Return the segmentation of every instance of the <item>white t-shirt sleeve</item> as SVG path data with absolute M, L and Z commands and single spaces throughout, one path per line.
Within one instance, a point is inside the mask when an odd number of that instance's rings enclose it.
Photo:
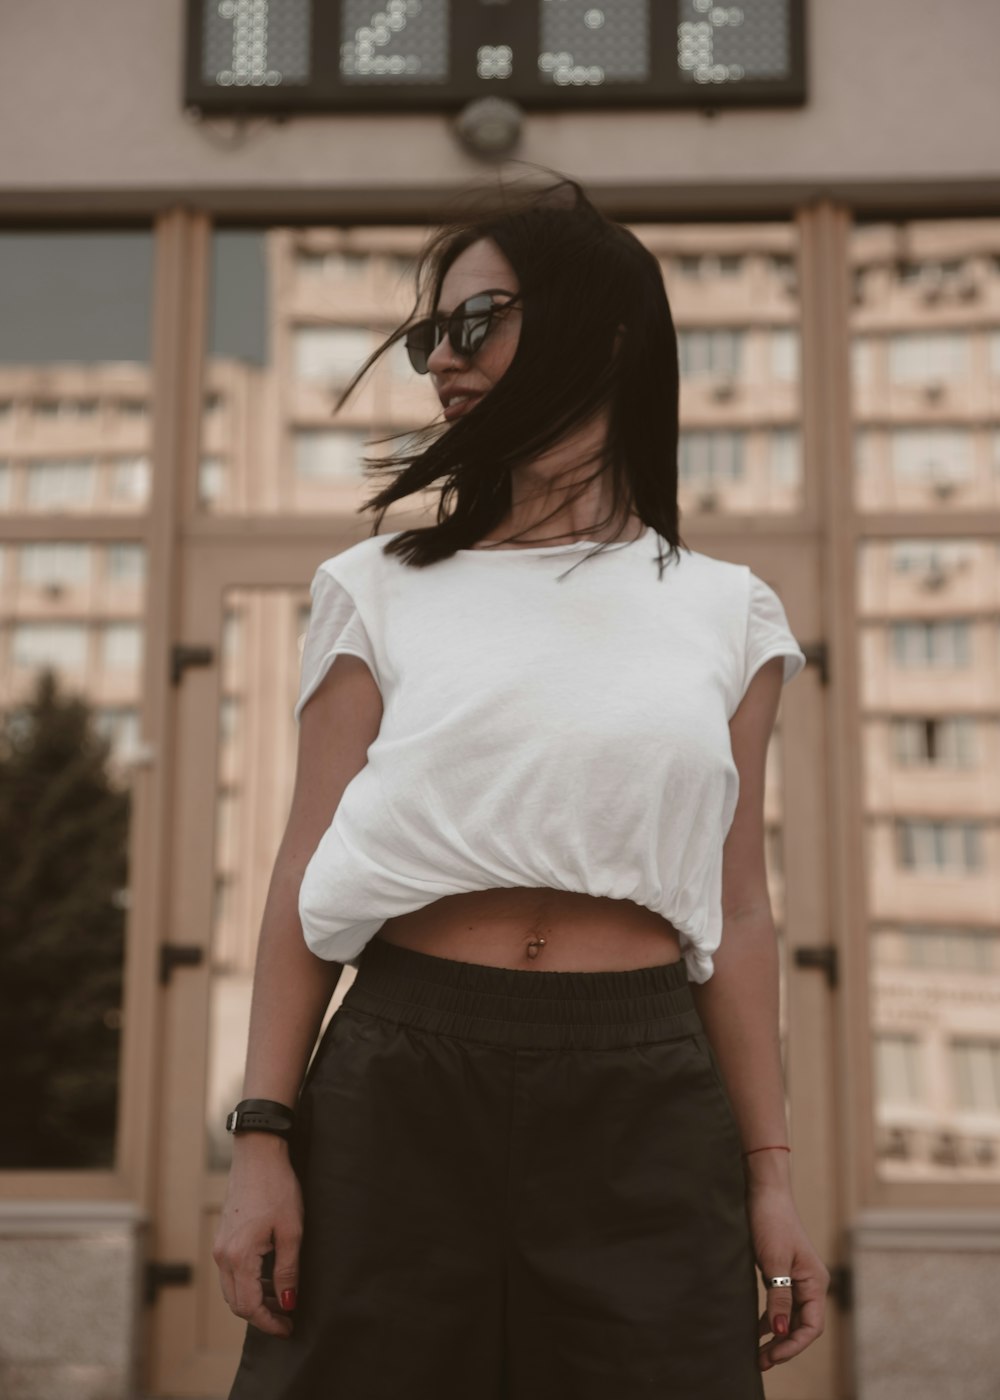
M 337 656 L 343 654 L 351 654 L 365 661 L 378 685 L 379 675 L 373 647 L 354 600 L 346 588 L 321 566 L 316 572 L 311 585 L 312 608 L 302 653 L 300 691 L 293 713 L 296 723 L 300 722 L 302 710 L 319 685 Z
M 754 676 L 765 662 L 777 656 L 784 656 L 783 684 L 787 684 L 805 667 L 806 658 L 790 629 L 783 605 L 777 594 L 768 584 L 751 572 L 746 636 L 743 669 L 737 700 L 737 706 L 745 695 Z

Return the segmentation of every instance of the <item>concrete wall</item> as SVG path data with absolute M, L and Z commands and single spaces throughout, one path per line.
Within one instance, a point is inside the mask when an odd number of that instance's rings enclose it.
M 131 1203 L 99 1202 L 0 1202 L 0 1294 L 4 1299 L 4 1323 L 0 1340 L 0 1394 L 7 1400 L 122 1400 L 137 1394 L 139 1385 L 138 1329 L 143 1219 Z
M 1000 49 L 1000 7 L 990 0 L 969 0 L 945 9 L 935 0 L 840 0 L 808 3 L 809 102 L 804 108 L 735 110 L 711 117 L 689 110 L 529 113 L 515 158 L 540 162 L 640 201 L 650 211 L 669 209 L 693 185 L 710 205 L 755 187 L 761 200 L 775 187 L 814 190 L 854 187 L 881 198 L 885 182 L 973 189 L 989 181 L 994 204 L 1000 155 L 1000 90 L 995 59 Z M 366 191 L 369 216 L 423 191 L 449 187 L 482 173 L 483 165 L 462 151 L 450 130 L 451 117 L 430 114 L 311 116 L 280 123 L 254 118 L 232 144 L 220 144 L 220 134 L 234 135 L 230 119 L 212 119 L 210 133 L 182 112 L 183 0 L 105 0 L 84 7 L 70 0 L 32 0 L 4 5 L 0 51 L 0 211 L 60 200 L 72 192 L 90 191 L 89 209 L 126 191 L 157 204 L 170 191 L 228 199 L 243 191 Z
M 858 1400 L 993 1400 L 1000 1392 L 1000 1331 L 996 1324 L 997 1297 L 1000 1293 L 1000 1211 L 896 1210 L 874 1209 L 862 1212 L 852 1228 L 852 1255 L 856 1272 L 854 1305 L 855 1367 Z

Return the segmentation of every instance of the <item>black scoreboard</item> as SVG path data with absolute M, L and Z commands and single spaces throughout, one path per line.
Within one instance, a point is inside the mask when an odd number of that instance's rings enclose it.
M 805 103 L 805 0 L 747 0 L 721 5 L 711 0 L 188 0 L 185 105 L 207 112 L 238 113 L 456 109 L 485 96 L 504 96 L 526 109 L 615 106 L 712 108 Z

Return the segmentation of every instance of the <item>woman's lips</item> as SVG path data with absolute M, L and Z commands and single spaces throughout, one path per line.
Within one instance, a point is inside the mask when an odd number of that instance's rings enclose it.
M 444 408 L 444 416 L 446 420 L 450 420 L 460 415 L 469 405 L 477 400 L 481 395 L 477 393 L 467 398 L 462 398 L 451 403 Z

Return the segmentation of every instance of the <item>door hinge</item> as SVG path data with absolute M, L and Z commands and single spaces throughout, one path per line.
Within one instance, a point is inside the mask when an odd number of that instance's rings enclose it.
M 794 961 L 796 966 L 808 968 L 820 967 L 826 975 L 829 987 L 834 988 L 838 985 L 839 971 L 838 951 L 835 945 L 829 944 L 818 946 L 801 946 L 794 949 Z
M 827 1291 L 831 1295 L 842 1310 L 848 1310 L 853 1307 L 854 1299 L 854 1275 L 853 1268 L 849 1265 L 838 1264 L 831 1267 L 830 1272 L 831 1276 Z
M 171 683 L 176 686 L 182 678 L 184 670 L 192 666 L 208 666 L 213 664 L 215 657 L 215 651 L 212 647 L 179 643 L 172 646 L 171 653 Z
M 829 680 L 828 649 L 826 641 L 819 641 L 799 645 L 806 659 L 807 665 L 812 664 L 818 666 L 821 683 L 826 686 Z
M 145 1266 L 144 1287 L 144 1297 L 146 1305 L 152 1305 L 157 1301 L 159 1290 L 165 1286 L 188 1286 L 193 1280 L 193 1267 L 186 1263 L 167 1263 L 156 1261 L 147 1261 Z
M 198 945 L 181 945 L 170 943 L 160 943 L 159 981 L 161 985 L 168 985 L 175 968 L 183 966 L 198 966 L 203 962 L 205 949 Z

